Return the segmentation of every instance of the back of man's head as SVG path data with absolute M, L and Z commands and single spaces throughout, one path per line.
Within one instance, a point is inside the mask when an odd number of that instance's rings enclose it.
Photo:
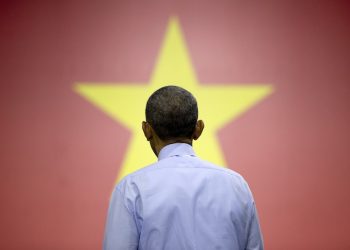
M 190 138 L 194 131 L 198 117 L 198 108 L 196 100 L 192 94 L 183 88 L 176 86 L 165 86 L 154 92 L 148 99 L 146 107 L 146 120 L 151 126 L 160 139 L 165 140 L 180 138 Z

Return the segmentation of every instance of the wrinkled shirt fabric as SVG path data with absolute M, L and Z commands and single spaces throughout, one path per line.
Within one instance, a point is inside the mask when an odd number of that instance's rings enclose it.
M 229 250 L 263 250 L 263 241 L 254 200 L 251 192 L 246 182 L 241 175 L 232 170 L 218 166 L 202 160 L 195 155 L 192 146 L 182 143 L 175 143 L 166 146 L 160 151 L 157 162 L 139 170 L 127 176 L 117 185 L 113 191 L 108 212 L 103 248 L 105 250 L 212 250 L 216 249 Z

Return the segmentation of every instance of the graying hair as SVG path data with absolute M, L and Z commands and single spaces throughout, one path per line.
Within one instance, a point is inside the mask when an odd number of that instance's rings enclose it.
M 164 140 L 180 138 L 187 137 L 185 138 L 190 138 L 194 131 L 198 117 L 198 108 L 196 99 L 190 92 L 180 87 L 171 85 L 163 87 L 154 92 L 149 98 L 146 105 L 146 120 L 151 126 L 159 137 L 160 139 Z

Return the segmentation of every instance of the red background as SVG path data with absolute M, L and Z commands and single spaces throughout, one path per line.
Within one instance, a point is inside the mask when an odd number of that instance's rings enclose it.
M 73 92 L 74 82 L 148 82 L 170 15 L 178 15 L 200 84 L 215 82 L 240 83 L 271 83 L 275 89 L 274 94 L 219 132 L 219 138 L 229 166 L 244 175 L 255 195 L 267 249 L 350 249 L 349 227 L 350 185 L 349 133 L 350 75 L 350 22 L 348 1 L 124 1 L 1 1 L 0 24 L 1 81 L 0 88 L 1 141 L 0 184 L 0 249 L 100 249 L 109 197 L 130 136 L 127 130 Z

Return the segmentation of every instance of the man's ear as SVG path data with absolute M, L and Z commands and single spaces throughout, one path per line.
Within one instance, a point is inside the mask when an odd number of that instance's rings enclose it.
M 143 121 L 142 124 L 142 128 L 145 138 L 146 136 L 147 141 L 149 141 L 153 136 L 152 132 L 152 128 L 151 128 L 150 124 L 145 121 Z
M 192 137 L 193 137 L 194 140 L 197 140 L 201 135 L 204 128 L 204 122 L 202 120 L 198 120 L 196 124 L 194 132 Z

